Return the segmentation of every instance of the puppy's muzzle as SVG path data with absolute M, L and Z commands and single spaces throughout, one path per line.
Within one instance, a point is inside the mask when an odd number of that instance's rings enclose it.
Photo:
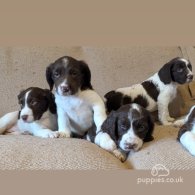
M 125 150 L 130 150 L 136 148 L 137 148 L 138 145 L 136 144 L 125 144 Z
M 187 74 L 187 79 L 188 81 L 192 81 L 193 79 L 193 74 L 189 74 L 188 76 Z
M 70 88 L 67 84 L 66 86 L 60 86 L 60 88 L 63 93 L 67 93 L 70 92 Z
M 24 122 L 26 122 L 28 118 L 28 115 L 22 115 L 21 117 Z

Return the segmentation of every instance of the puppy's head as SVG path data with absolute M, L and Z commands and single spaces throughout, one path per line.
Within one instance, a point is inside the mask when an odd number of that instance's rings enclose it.
M 85 62 L 81 61 L 79 61 L 71 57 L 66 56 L 60 58 L 53 63 L 48 66 L 46 70 L 46 78 L 51 90 L 52 90 L 54 85 L 55 85 L 56 91 L 59 95 L 67 96 L 68 95 L 73 95 L 79 91 L 79 90 L 92 89 L 91 82 L 91 74 L 88 66 Z
M 123 150 L 127 152 L 131 150 L 137 151 L 138 150 L 142 147 L 143 143 L 149 141 L 153 140 L 153 136 L 152 135 L 154 127 L 154 124 L 151 117 L 149 112 L 142 107 L 137 104 L 128 104 L 121 107 L 116 111 L 112 111 L 109 115 L 105 122 L 103 123 L 102 128 L 103 131 L 108 133 L 118 146 Z
M 177 57 L 178 58 L 175 58 L 170 61 L 161 68 L 158 73 L 161 80 L 163 82 L 166 84 L 168 84 L 172 82 L 175 82 L 179 84 L 183 84 L 189 82 L 191 82 L 193 79 L 192 67 L 191 63 L 187 60 L 186 59 Z
M 49 109 L 50 112 L 54 114 L 56 113 L 56 108 L 54 96 L 48 89 L 42 89 L 34 87 L 32 87 L 20 92 L 20 94 L 18 96 L 18 101 L 21 106 L 21 109 L 19 115 L 19 119 L 23 120 L 23 121 L 28 123 L 41 119 L 42 115 Z

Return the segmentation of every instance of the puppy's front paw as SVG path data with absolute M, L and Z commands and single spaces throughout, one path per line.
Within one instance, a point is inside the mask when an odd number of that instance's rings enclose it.
M 111 137 L 106 134 L 105 133 L 103 137 L 102 135 L 102 139 L 100 141 L 100 147 L 101 147 L 106 150 L 108 151 L 112 151 L 116 149 L 116 145 L 114 141 L 110 138 Z
M 161 125 L 169 126 L 174 124 L 171 122 L 165 121 L 161 123 L 163 124 Z
M 175 121 L 175 118 L 173 118 L 169 116 L 168 115 L 167 120 L 168 122 L 172 122 Z
M 62 138 L 70 138 L 71 137 L 71 133 L 67 132 L 61 132 L 63 131 L 59 132 L 59 137 Z
M 59 136 L 59 132 L 55 131 L 50 133 L 49 133 L 48 137 L 49 135 L 49 138 L 58 138 Z
M 176 127 L 180 127 L 184 125 L 184 120 L 182 119 L 178 120 L 177 120 L 172 124 Z
M 47 131 L 49 132 L 45 132 L 45 135 L 44 133 L 43 138 L 58 138 L 59 136 L 59 132 L 55 131 Z
M 122 151 L 120 151 L 116 149 L 117 150 L 115 150 L 112 152 L 116 158 L 117 158 L 122 162 L 124 162 L 126 160 L 126 156 L 125 156 L 120 152 Z
M 59 137 L 59 132 L 55 131 L 47 130 L 43 130 L 41 133 L 37 134 L 36 135 L 43 138 L 55 138 Z

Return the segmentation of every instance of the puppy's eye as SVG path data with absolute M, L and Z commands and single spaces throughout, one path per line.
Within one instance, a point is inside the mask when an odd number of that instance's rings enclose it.
M 127 130 L 128 129 L 127 125 L 123 124 L 119 127 L 123 130 Z
M 144 131 L 145 130 L 145 126 L 144 125 L 140 125 L 138 129 L 140 130 L 138 131 Z
M 56 78 L 59 78 L 60 77 L 60 73 L 58 72 L 54 72 L 53 76 Z
M 71 76 L 73 76 L 74 77 L 78 75 L 77 71 L 72 71 L 70 72 Z
M 35 106 L 38 102 L 34 100 L 33 100 L 29 103 L 33 106 Z
M 184 69 L 182 68 L 178 68 L 177 71 L 178 72 L 180 73 L 183 72 Z

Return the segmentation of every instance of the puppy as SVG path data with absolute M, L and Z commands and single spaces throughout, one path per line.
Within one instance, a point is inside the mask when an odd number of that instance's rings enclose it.
M 109 113 L 112 110 L 116 110 L 122 105 L 134 102 L 140 104 L 149 111 L 154 111 L 158 109 L 158 117 L 160 122 L 164 125 L 171 125 L 174 120 L 175 119 L 170 117 L 168 107 L 169 103 L 175 98 L 176 94 L 177 85 L 187 83 L 192 81 L 193 77 L 192 66 L 188 60 L 178 57 L 173 59 L 167 63 L 156 73 L 148 79 L 141 83 L 142 84 L 137 84 L 130 87 L 122 88 L 116 89 L 118 90 L 108 92 L 105 96 L 106 102 L 106 106 Z
M 185 118 L 178 121 L 178 124 L 181 125 L 182 125 L 178 133 L 178 135 L 177 139 L 184 147 L 187 150 L 194 156 L 195 156 L 195 106 L 193 106 L 190 110 L 188 114 Z
M 137 151 L 143 146 L 143 142 L 147 142 L 153 140 L 153 136 L 152 135 L 154 127 L 154 124 L 149 112 L 141 106 L 137 104 L 133 103 L 134 104 L 129 104 L 122 106 L 116 111 L 112 111 L 108 116 L 104 123 L 102 125 L 101 131 L 96 135 L 94 131 L 89 131 L 87 137 L 88 140 L 97 144 L 101 147 L 107 150 L 112 153 L 118 158 L 122 161 L 125 161 L 128 153 L 133 150 L 133 151 Z M 108 145 L 112 142 L 113 147 L 108 149 Z M 107 133 L 107 140 L 103 141 Z M 102 140 L 102 136 L 104 137 Z
M 46 78 L 51 91 L 55 85 L 55 101 L 57 106 L 58 122 L 58 130 L 60 133 L 60 137 L 70 137 L 72 136 L 77 137 L 81 137 L 85 136 L 89 129 L 94 129 L 95 131 L 99 131 L 103 122 L 106 118 L 106 114 L 104 102 L 100 97 L 93 89 L 91 83 L 91 74 L 90 70 L 88 66 L 85 62 L 77 60 L 69 56 L 65 56 L 58 59 L 53 63 L 48 66 L 46 70 Z
M 55 103 L 54 96 L 50 91 L 46 89 L 41 89 L 36 87 L 32 87 L 23 91 L 18 95 L 18 99 L 19 103 L 21 106 L 21 110 L 19 111 L 12 112 L 5 115 L 0 119 L 0 134 L 7 132 L 29 133 L 35 136 L 46 138 L 53 138 L 58 137 L 58 132 L 56 131 L 51 131 L 53 130 L 57 130 L 57 126 L 56 107 Z

